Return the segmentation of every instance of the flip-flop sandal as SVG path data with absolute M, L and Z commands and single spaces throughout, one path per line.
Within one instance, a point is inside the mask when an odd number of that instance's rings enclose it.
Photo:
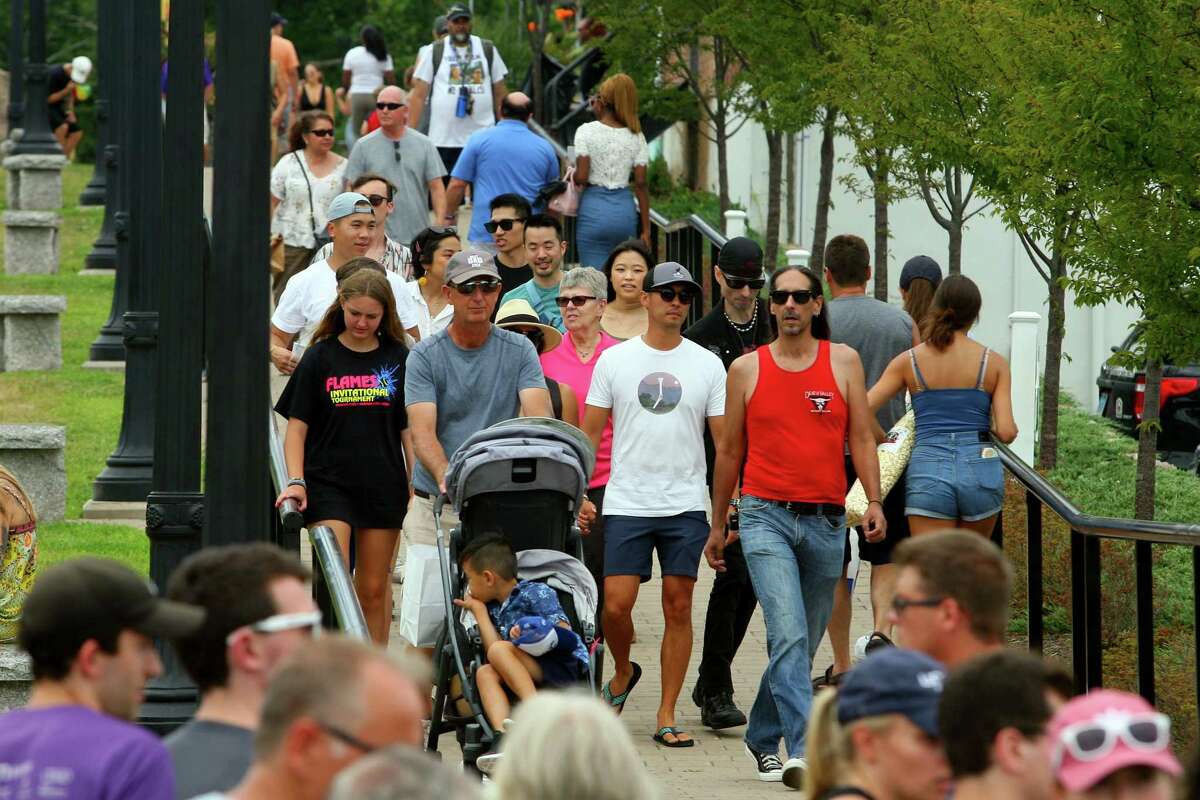
M 613 707 L 616 713 L 620 715 L 631 691 L 635 688 L 642 675 L 642 669 L 637 662 L 632 662 L 633 673 L 627 686 L 624 692 L 618 695 L 614 696 L 611 691 L 611 680 L 605 684 L 601 692 L 602 697 L 609 705 Z
M 846 673 L 845 672 L 833 674 L 833 665 L 831 664 L 827 669 L 823 675 L 812 680 L 812 686 L 815 691 L 827 687 L 837 687 Z
M 695 740 L 691 738 L 685 740 L 680 738 L 681 735 L 689 735 L 683 729 L 672 726 L 664 726 L 652 737 L 654 741 L 666 747 L 673 748 L 683 748 L 695 746 Z M 668 741 L 666 738 L 667 734 L 675 737 L 675 741 Z

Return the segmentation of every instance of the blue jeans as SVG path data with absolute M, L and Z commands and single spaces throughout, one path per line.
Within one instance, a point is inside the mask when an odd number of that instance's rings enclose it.
M 782 738 L 788 757 L 804 756 L 806 731 L 812 703 L 811 663 L 831 615 L 835 586 L 843 573 L 845 517 L 809 516 L 796 515 L 779 506 L 756 497 L 743 494 L 740 505 L 740 540 L 753 587 L 763 610 L 767 633 L 769 660 L 751 710 L 745 741 L 754 751 L 776 754 Z

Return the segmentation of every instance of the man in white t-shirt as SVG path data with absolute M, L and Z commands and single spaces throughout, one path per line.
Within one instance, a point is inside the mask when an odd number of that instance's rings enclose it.
M 641 302 L 648 312 L 648 332 L 604 351 L 597 361 L 587 398 L 583 426 L 595 448 L 611 415 L 613 430 L 611 473 L 604 500 L 605 531 L 603 628 L 616 673 L 603 690 L 603 698 L 619 712 L 641 676 L 641 667 L 629 659 L 633 631 L 631 613 L 641 584 L 651 578 L 652 554 L 656 549 L 662 572 L 662 603 L 665 621 L 661 663 L 662 685 L 654 740 L 668 747 L 691 747 L 695 740 L 676 726 L 675 709 L 692 649 L 692 597 L 700 558 L 707 537 L 706 498 L 706 467 L 703 434 L 706 419 L 715 441 L 719 440 L 723 423 L 726 375 L 719 357 L 680 335 L 690 306 L 702 291 L 685 267 L 673 261 L 657 265 L 645 277 Z
M 430 98 L 428 135 L 438 149 L 444 163 L 447 175 L 451 173 L 469 136 L 477 130 L 495 125 L 500 116 L 500 103 L 507 91 L 504 80 L 508 70 L 499 52 L 490 42 L 471 34 L 471 12 L 467 5 L 459 3 L 452 6 L 447 13 L 449 34 L 443 41 L 424 45 L 419 52 L 410 97 L 409 127 L 418 128 L 424 113 L 426 97 Z
M 357 192 L 343 192 L 331 202 L 328 211 L 328 230 L 333 240 L 332 253 L 325 261 L 316 261 L 289 281 L 271 318 L 270 329 L 270 358 L 282 374 L 291 374 L 317 326 L 337 298 L 336 270 L 352 259 L 365 256 L 377 225 L 369 198 Z M 405 330 L 416 339 L 420 339 L 416 313 L 411 296 L 404 288 L 404 279 L 393 273 L 386 273 L 396 304 L 397 314 Z M 302 345 L 299 352 L 293 352 L 293 344 Z

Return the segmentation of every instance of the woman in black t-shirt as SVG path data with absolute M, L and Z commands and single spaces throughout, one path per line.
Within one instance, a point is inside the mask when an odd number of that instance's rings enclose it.
M 362 270 L 345 279 L 339 287 L 337 300 L 323 318 L 275 409 L 289 419 L 283 448 L 291 481 L 277 501 L 290 497 L 297 501 L 308 525 L 326 525 L 334 531 L 348 564 L 351 529 L 355 531 L 356 564 L 354 583 L 373 640 L 386 645 L 390 622 L 391 563 L 408 501 L 412 451 L 403 393 L 407 352 L 390 285 L 383 275 L 373 270 Z

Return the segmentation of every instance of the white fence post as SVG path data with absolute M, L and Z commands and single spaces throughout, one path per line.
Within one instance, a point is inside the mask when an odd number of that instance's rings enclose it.
M 790 249 L 786 251 L 786 262 L 788 266 L 800 266 L 807 267 L 811 254 L 808 250 L 802 249 Z
M 725 237 L 730 238 L 745 236 L 747 215 L 745 211 L 735 209 L 724 212 L 725 222 Z
M 1012 397 L 1014 419 L 1020 434 L 1011 446 L 1015 454 L 1028 464 L 1033 464 L 1038 420 L 1038 327 L 1042 316 L 1034 312 L 1014 312 L 1009 315 L 1010 329 L 1010 358 Z

